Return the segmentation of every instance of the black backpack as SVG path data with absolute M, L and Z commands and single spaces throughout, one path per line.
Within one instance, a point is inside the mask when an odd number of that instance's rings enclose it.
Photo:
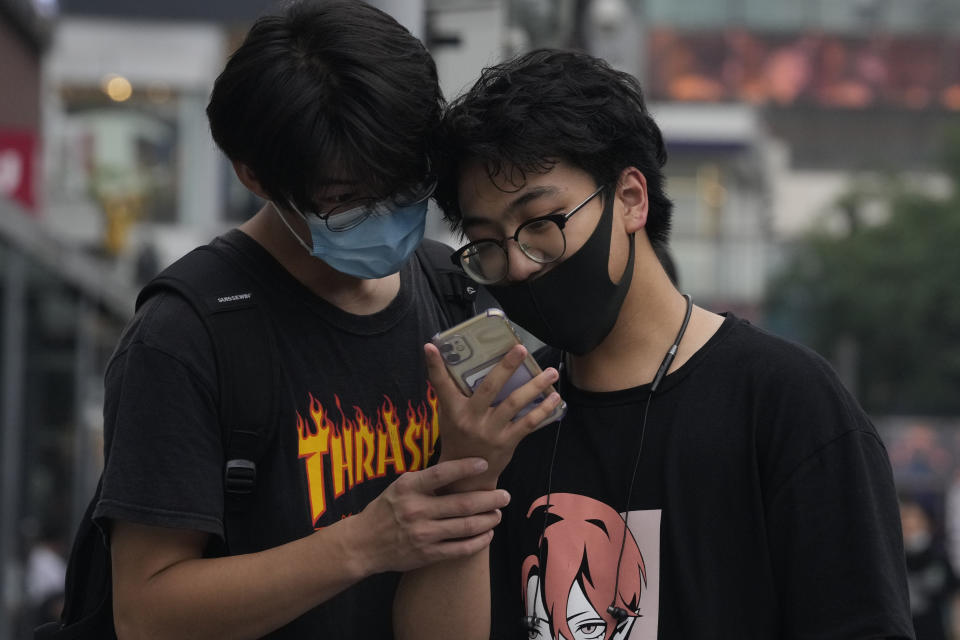
M 220 391 L 220 418 L 225 456 L 225 532 L 229 549 L 229 531 L 242 525 L 249 512 L 245 505 L 255 486 L 257 465 L 273 432 L 273 404 L 277 393 L 262 393 L 263 388 L 273 389 L 276 352 L 272 334 L 250 278 L 230 255 L 214 245 L 204 245 L 183 256 L 148 283 L 137 297 L 136 308 L 161 291 L 174 291 L 190 303 L 204 323 L 214 346 Z M 91 519 L 101 491 L 100 483 L 79 525 L 68 561 L 63 612 L 60 621 L 48 623 L 34 629 L 34 640 L 114 639 L 110 552 L 102 533 Z M 493 298 L 451 263 L 449 246 L 425 238 L 415 254 L 443 311 L 445 326 L 452 326 L 487 308 L 498 306 Z M 250 340 L 249 336 L 264 336 L 263 340 Z

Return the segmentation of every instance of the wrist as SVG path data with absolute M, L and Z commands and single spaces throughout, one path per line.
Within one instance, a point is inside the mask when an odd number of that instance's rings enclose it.
M 324 540 L 317 542 L 334 550 L 335 557 L 339 557 L 342 561 L 347 577 L 353 582 L 359 581 L 382 571 L 375 566 L 376 553 L 369 551 L 370 547 L 369 538 L 370 528 L 363 525 L 362 512 L 345 518 L 328 527 L 315 532 L 314 536 L 322 536 Z

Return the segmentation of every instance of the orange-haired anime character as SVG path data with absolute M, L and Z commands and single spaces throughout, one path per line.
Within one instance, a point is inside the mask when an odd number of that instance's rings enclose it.
M 546 525 L 539 541 L 538 552 L 527 556 L 522 565 L 522 588 L 525 611 L 530 621 L 529 637 L 556 640 L 619 640 L 627 638 L 641 610 L 640 603 L 642 593 L 646 588 L 646 569 L 642 555 L 633 534 L 628 530 L 624 539 L 625 522 L 615 510 L 600 501 L 576 494 L 558 493 L 550 495 Z M 531 504 L 527 517 L 532 526 L 539 526 L 548 505 L 546 496 Z M 606 610 L 611 603 L 628 611 L 628 617 L 618 624 Z M 620 565 L 619 580 L 617 576 L 618 561 Z

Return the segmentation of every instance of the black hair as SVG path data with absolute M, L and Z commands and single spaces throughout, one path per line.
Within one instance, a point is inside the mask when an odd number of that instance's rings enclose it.
M 433 59 L 421 43 L 389 15 L 358 0 L 302 0 L 288 5 L 280 14 L 263 16 L 254 23 L 241 46 L 233 53 L 214 85 L 207 112 L 214 141 L 230 159 L 247 165 L 271 199 L 288 205 L 291 201 L 303 211 L 316 207 L 316 196 L 326 183 L 335 178 L 354 180 L 372 197 L 385 197 L 423 181 L 428 171 L 430 150 L 444 104 Z
M 522 188 L 526 174 L 549 171 L 560 159 L 589 173 L 599 185 L 615 185 L 623 169 L 634 166 L 646 177 L 649 205 L 646 232 L 653 246 L 666 245 L 669 234 L 672 203 L 665 194 L 662 169 L 667 155 L 661 132 L 646 108 L 640 84 L 632 75 L 611 68 L 606 61 L 578 51 L 539 49 L 484 70 L 472 88 L 452 102 L 444 116 L 440 139 L 440 172 L 436 198 L 454 229 L 458 227 L 462 218 L 457 195 L 459 174 L 466 161 L 480 161 L 490 177 L 501 176 L 501 181 Z

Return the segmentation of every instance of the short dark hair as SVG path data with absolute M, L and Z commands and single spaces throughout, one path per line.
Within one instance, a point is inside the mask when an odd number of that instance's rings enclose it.
M 549 171 L 559 159 L 588 172 L 599 185 L 613 185 L 624 168 L 634 166 L 645 175 L 648 190 L 649 212 L 646 232 L 653 246 L 666 245 L 669 234 L 672 203 L 664 192 L 663 166 L 667 155 L 661 132 L 647 110 L 639 82 L 632 75 L 611 68 L 604 60 L 576 51 L 539 49 L 484 70 L 472 88 L 451 103 L 442 122 L 440 141 L 440 182 L 435 196 L 452 226 L 457 229 L 462 218 L 457 195 L 458 177 L 465 161 L 480 161 L 492 178 L 510 170 L 511 174 L 502 176 L 508 183 L 523 186 L 526 174 Z
M 241 46 L 232 54 L 214 86 L 207 112 L 214 141 L 230 159 L 248 165 L 266 193 L 277 202 L 296 205 L 302 210 L 314 209 L 317 192 L 332 178 L 356 180 L 372 196 L 384 197 L 423 181 L 430 165 L 429 154 L 444 104 L 433 59 L 419 40 L 387 14 L 358 0 L 303 0 L 288 5 L 281 14 L 262 16 L 253 25 Z

